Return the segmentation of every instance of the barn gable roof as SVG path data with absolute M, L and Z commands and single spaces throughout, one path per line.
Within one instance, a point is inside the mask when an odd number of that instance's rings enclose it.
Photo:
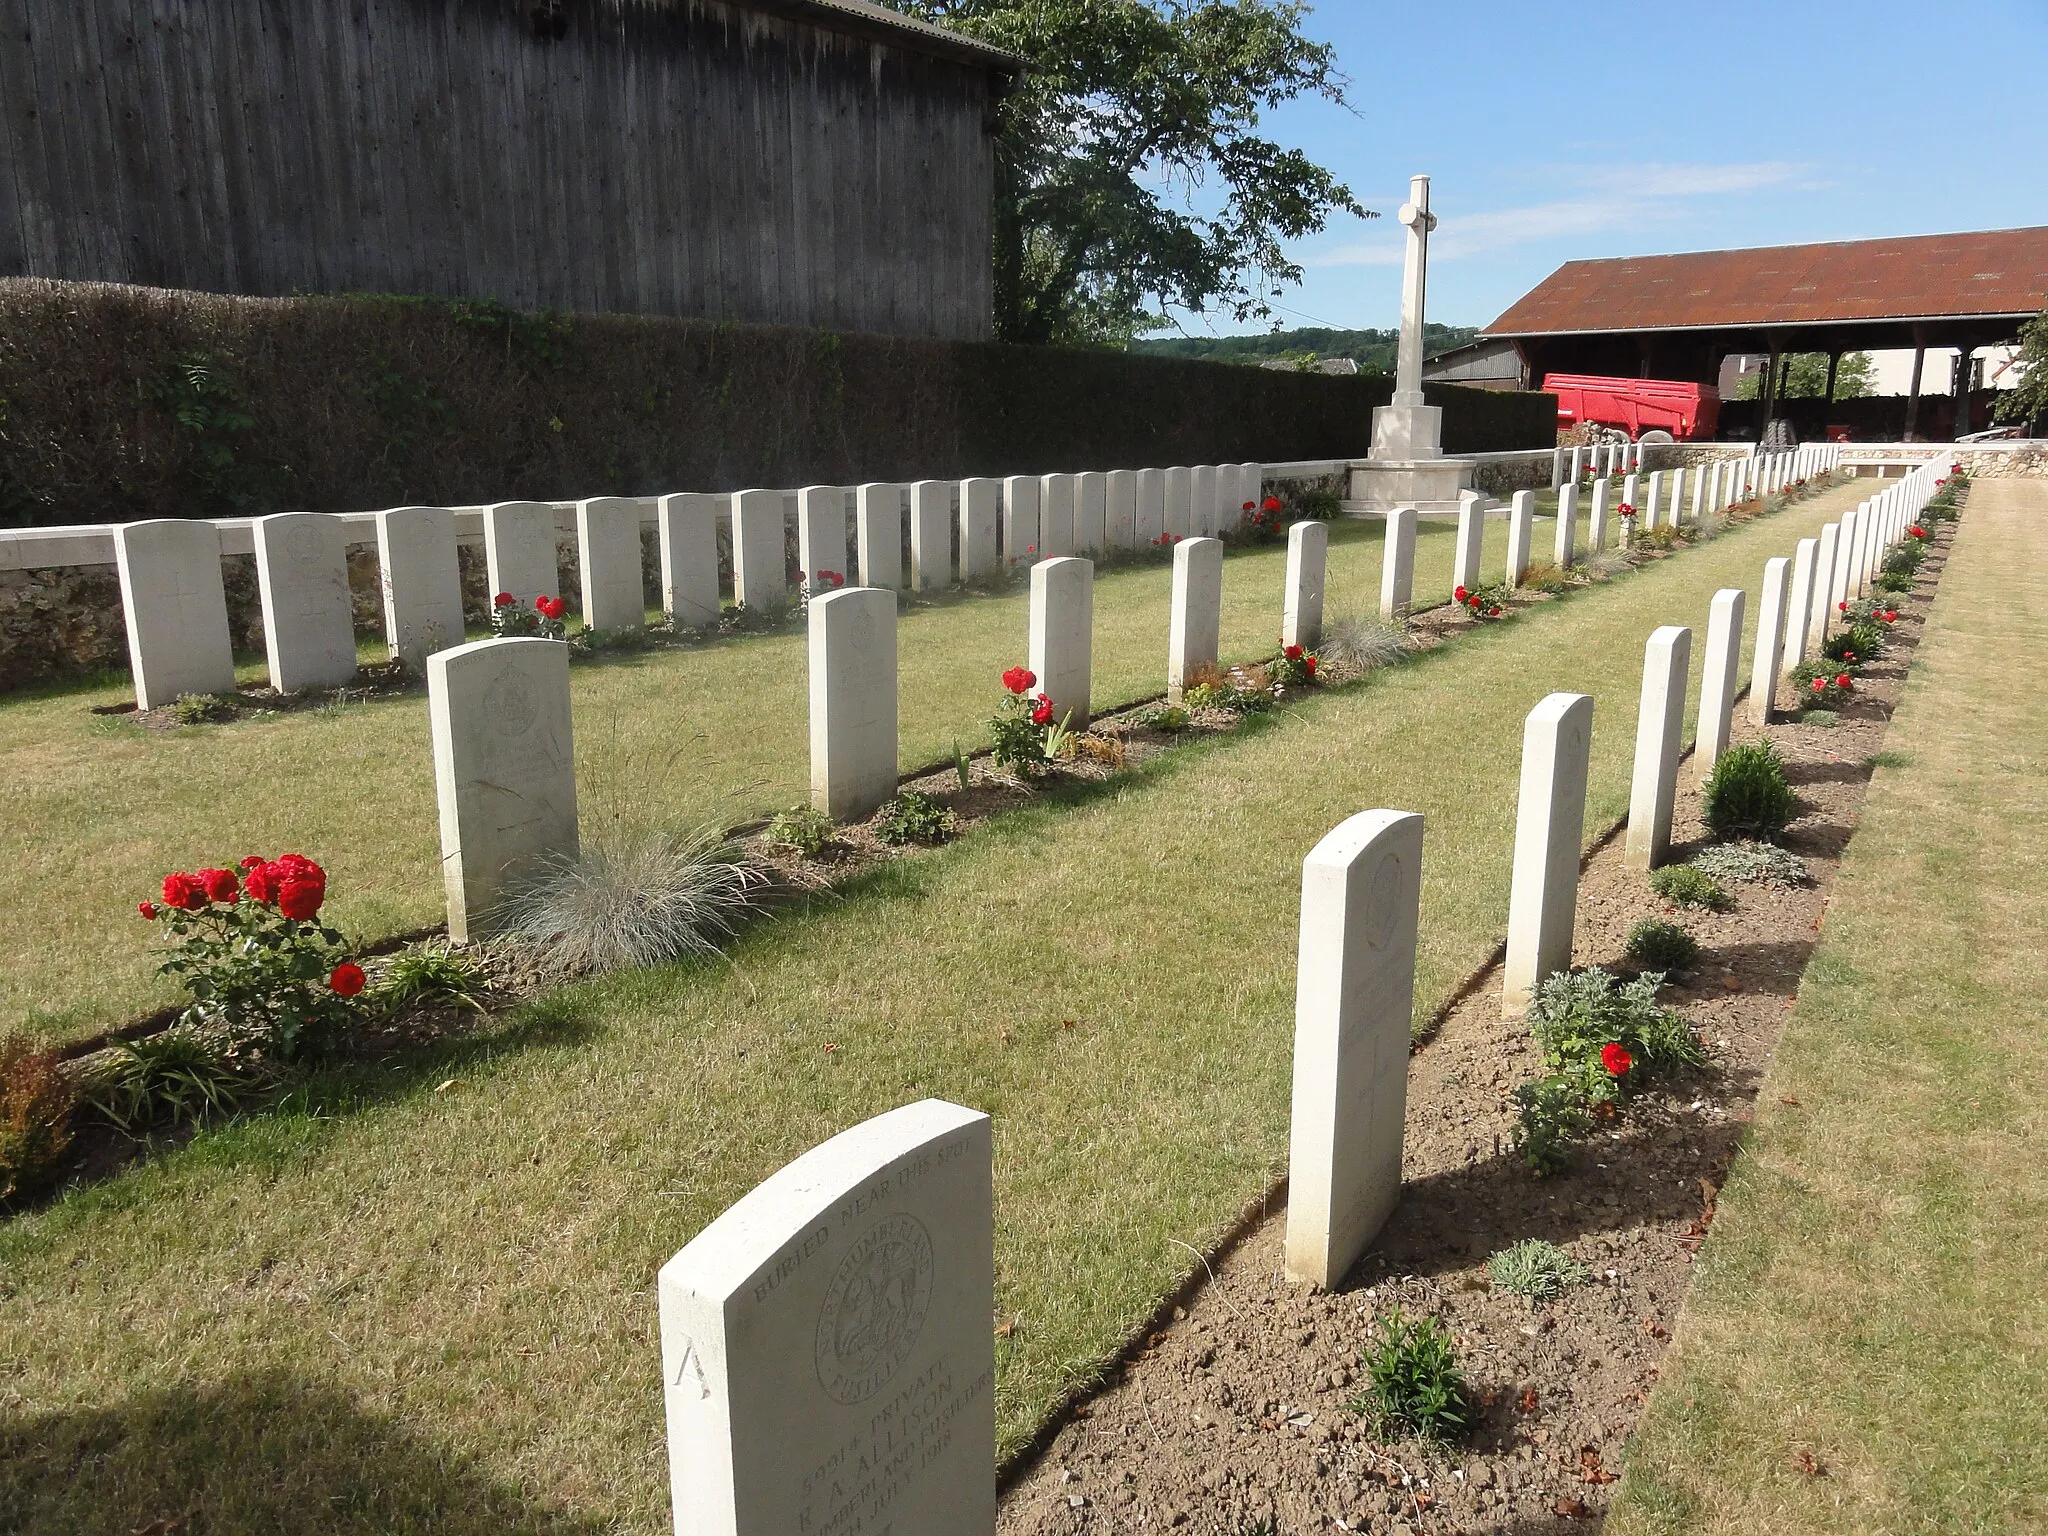
M 1020 74 L 1027 62 L 1017 55 L 956 32 L 926 22 L 870 0 L 732 0 L 746 8 L 805 21 L 830 29 L 889 42 L 916 51 L 977 65 L 1008 75 Z
M 1483 330 L 1487 336 L 1532 336 L 1595 332 L 1747 328 L 1912 319 L 2029 316 L 2048 306 L 2048 227 L 1568 262 Z

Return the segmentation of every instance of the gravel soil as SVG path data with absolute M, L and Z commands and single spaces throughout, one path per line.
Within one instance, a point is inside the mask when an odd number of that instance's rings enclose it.
M 1179 1530 L 1203 1536 L 1299 1536 L 1320 1531 L 1510 1535 L 1596 1529 L 1685 1296 L 1691 1265 L 1809 956 L 1953 531 L 1942 524 L 1884 655 L 1832 723 L 1779 720 L 1768 727 L 1802 803 L 1783 844 L 1807 861 L 1808 883 L 1791 888 L 1729 883 L 1730 911 L 1668 910 L 1623 858 L 1614 832 L 1585 861 L 1574 962 L 1623 971 L 1627 929 L 1645 916 L 1680 922 L 1700 943 L 1700 961 L 1661 993 L 1709 1043 L 1710 1065 L 1639 1098 L 1580 1150 L 1566 1173 L 1538 1181 L 1510 1150 L 1514 1087 L 1542 1070 L 1526 1026 L 1500 1019 L 1498 962 L 1475 978 L 1413 1054 L 1409 1077 L 1403 1199 L 1385 1231 L 1339 1288 L 1323 1293 L 1282 1278 L 1284 1190 L 1276 1190 L 1205 1264 L 1214 1274 L 1135 1342 L 1096 1396 L 1073 1407 L 1030 1459 L 1009 1469 L 998 1526 L 1004 1536 Z M 1453 1333 L 1479 1413 L 1476 1432 L 1455 1448 L 1376 1436 L 1372 1419 L 1350 1407 L 1362 1389 L 1360 1352 L 1376 1317 L 1395 1307 L 1440 1318 Z M 1591 1277 L 1542 1307 L 1492 1288 L 1485 1263 L 1492 1253 L 1532 1236 L 1563 1246 Z M 1691 760 L 1681 770 L 1672 862 L 1688 858 L 1707 842 Z M 1744 702 L 1737 711 L 1736 741 L 1755 739 Z M 1609 730 L 1634 709 L 1608 708 Z

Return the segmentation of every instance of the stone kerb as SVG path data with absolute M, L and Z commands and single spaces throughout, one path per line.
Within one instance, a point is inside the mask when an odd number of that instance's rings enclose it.
M 1534 530 L 1535 500 L 1534 491 L 1518 491 L 1512 496 L 1508 530 L 1505 582 L 1509 588 L 1517 587 L 1530 567 Z
M 952 536 L 954 484 L 948 481 L 926 480 L 914 483 L 910 489 L 911 589 L 921 592 L 938 591 L 951 584 L 953 567 Z
M 1459 519 L 1454 546 L 1451 584 L 1453 593 L 1460 587 L 1470 590 L 1479 587 L 1486 514 L 1486 499 L 1476 493 L 1463 493 L 1460 498 Z
M 592 630 L 611 630 L 643 627 L 645 620 L 645 601 L 642 568 L 639 506 L 634 500 L 613 497 L 586 500 L 578 503 L 577 518 L 580 574 L 585 628 Z
M 1829 595 L 1839 542 L 1840 524 L 1831 523 L 1823 526 L 1818 537 L 1815 575 L 1813 580 L 1811 606 L 1806 615 L 1807 633 L 1804 649 L 1806 656 L 1818 656 L 1827 636 L 1829 619 L 1833 610 Z
M 379 511 L 375 516 L 381 590 L 389 654 L 420 674 L 430 653 L 464 643 L 465 631 L 454 511 L 446 507 L 409 506 Z
M 1553 555 L 1554 563 L 1560 571 L 1569 569 L 1574 565 L 1578 515 L 1578 488 L 1575 484 L 1560 491 L 1556 524 Z
M 1654 869 L 1668 856 L 1682 738 L 1691 647 L 1691 629 L 1684 626 L 1663 626 L 1654 631 L 1646 645 L 1624 859 L 1629 868 Z
M 1072 556 L 1074 550 L 1077 491 L 1076 475 L 1064 473 L 1042 475 L 1040 482 L 1038 559 Z
M 1224 546 L 1219 539 L 1199 538 L 1184 540 L 1174 546 L 1167 688 L 1169 703 L 1180 704 L 1188 677 L 1199 667 L 1217 663 L 1220 643 L 1220 609 Z
M 734 493 L 731 504 L 733 565 L 735 601 L 741 608 L 758 613 L 771 613 L 787 601 L 788 595 L 783 494 L 777 490 L 753 489 Z
M 1040 544 L 1040 482 L 1036 476 L 1010 476 L 1003 481 L 1002 553 L 1005 560 L 1012 564 L 1037 558 Z
M 1703 785 L 1731 741 L 1733 709 L 1739 684 L 1739 657 L 1746 612 L 1746 592 L 1736 587 L 1717 591 L 1710 607 L 1695 750 L 1697 781 Z
M 1078 557 L 1057 557 L 1037 563 L 1031 570 L 1028 627 L 1028 667 L 1038 678 L 1037 690 L 1052 702 L 1054 719 L 1073 731 L 1085 731 L 1090 721 L 1092 672 L 1092 561 Z
M 721 611 L 716 523 L 719 497 L 706 493 L 678 493 L 662 496 L 656 506 L 661 559 L 662 607 L 676 629 L 703 629 L 717 622 Z
M 1790 559 L 1780 556 L 1766 562 L 1752 662 L 1749 702 L 1749 716 L 1752 723 L 1760 727 L 1768 724 L 1773 713 L 1779 669 L 1779 661 L 1787 620 Z
M 196 520 L 164 519 L 113 525 L 115 552 L 137 708 L 147 710 L 169 706 L 182 694 L 213 694 L 234 692 L 235 677 L 218 532 L 211 523 Z
M 987 1116 L 941 1100 L 923 1100 L 870 1119 L 801 1155 L 727 1209 L 660 1269 L 657 1289 L 674 1528 L 679 1536 L 768 1536 L 887 1531 L 893 1536 L 990 1536 L 995 1525 L 994 1294 L 991 1125 Z
M 1412 606 L 1415 545 L 1418 514 L 1413 506 L 1391 509 L 1385 516 L 1380 605 L 1380 617 L 1398 623 Z
M 797 496 L 797 520 L 800 576 L 812 594 L 821 591 L 821 573 L 830 572 L 842 583 L 849 577 L 846 534 L 846 495 L 843 487 L 815 485 L 801 488 Z M 835 583 L 825 580 L 822 587 L 829 590 Z
M 1166 471 L 1154 468 L 1137 471 L 1135 517 L 1135 543 L 1139 549 L 1149 548 L 1160 541 L 1167 531 L 1165 514 L 1166 492 Z
M 1189 537 L 1195 534 L 1191 519 L 1192 470 L 1183 466 L 1174 466 L 1164 470 L 1164 532 L 1169 536 Z
M 1510 1019 L 1525 1015 L 1543 978 L 1570 965 L 1590 756 L 1594 698 L 1585 694 L 1557 693 L 1544 698 L 1526 718 L 1519 790 L 1507 943 L 1503 977 L 1503 1012 Z
M 997 568 L 1001 483 L 991 478 L 969 478 L 960 482 L 958 515 L 961 580 L 972 581 L 986 577 Z
M 813 805 L 839 822 L 863 818 L 895 795 L 898 757 L 898 663 L 896 594 L 889 589 L 864 587 L 838 590 L 809 604 L 808 652 L 811 798 Z
M 427 663 L 431 739 L 437 794 L 443 879 L 450 938 L 460 944 L 489 935 L 501 903 L 547 859 L 576 855 L 578 843 L 568 648 L 564 642 L 530 637 L 473 642 L 435 653 Z
M 1076 497 L 1074 553 L 1097 556 L 1107 548 L 1107 478 L 1102 472 L 1084 472 L 1076 476 Z
M 1790 569 L 1790 582 L 1780 664 L 1781 674 L 1788 674 L 1805 659 L 1807 652 L 1807 632 L 1812 604 L 1818 556 L 1818 541 L 1815 537 L 1798 540 Z
M 487 570 L 491 594 L 509 594 L 519 608 L 530 609 L 536 597 L 561 595 L 555 515 L 552 505 L 535 502 L 508 502 L 486 506 L 483 511 Z
M 1105 477 L 1105 514 L 1104 537 L 1105 547 L 1112 550 L 1126 550 L 1139 547 L 1136 535 L 1139 472 L 1130 470 L 1110 471 Z
M 271 686 L 283 693 L 344 683 L 355 675 L 357 662 L 345 543 L 340 519 L 323 513 L 285 513 L 255 518 L 251 524 Z
M 856 488 L 856 537 L 861 586 L 892 590 L 903 586 L 903 508 L 904 486 L 897 483 L 865 483 Z
M 1329 527 L 1320 521 L 1308 520 L 1293 524 L 1289 527 L 1283 601 L 1282 643 L 1312 650 L 1320 643 L 1322 635 Z
M 1218 499 L 1218 471 L 1214 465 L 1200 465 L 1192 468 L 1190 475 L 1190 519 L 1191 531 L 1195 536 L 1204 537 L 1215 536 L 1220 530 Z
M 1300 913 L 1285 1260 L 1287 1278 L 1330 1288 L 1339 1284 L 1399 1201 L 1418 927 L 1424 817 L 1384 808 L 1354 815 L 1323 838 L 1304 861 Z

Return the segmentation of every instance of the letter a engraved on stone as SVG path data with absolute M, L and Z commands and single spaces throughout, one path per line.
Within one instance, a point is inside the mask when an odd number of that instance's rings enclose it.
M 673 1385 L 681 1388 L 687 1380 L 693 1381 L 698 1391 L 700 1400 L 710 1398 L 710 1393 L 704 1371 L 693 1341 L 685 1339 L 683 1354 Z

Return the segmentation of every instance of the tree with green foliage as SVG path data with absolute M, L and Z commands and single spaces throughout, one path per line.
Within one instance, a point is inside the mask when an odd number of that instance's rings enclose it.
M 2029 421 L 2048 413 L 2048 310 L 2026 324 L 2019 333 L 2020 350 L 2014 364 L 2020 380 L 2015 387 L 2000 394 L 1995 413 L 2001 421 Z
M 1140 340 L 1135 349 L 1156 355 L 1256 364 L 1278 358 L 1313 359 L 1348 357 L 1356 361 L 1362 371 L 1392 374 L 1396 365 L 1399 330 L 1344 330 L 1297 327 L 1258 334 L 1230 336 L 1189 336 Z M 1476 328 L 1424 323 L 1426 357 L 1469 343 L 1478 335 Z
M 1005 341 L 1121 344 L 1162 324 L 1166 307 L 1223 312 L 1239 322 L 1271 314 L 1267 300 L 1302 273 L 1282 243 L 1320 231 L 1335 210 L 1371 217 L 1328 171 L 1256 133 L 1261 111 L 1310 93 L 1343 105 L 1347 81 L 1336 69 L 1334 49 L 1301 34 L 1306 5 L 1290 0 L 892 0 L 898 9 L 1023 56 L 1029 69 L 999 107 L 994 218 L 996 332 Z
M 1781 398 L 1824 398 L 1827 394 L 1828 355 L 1824 353 L 1789 354 L 1790 365 Z M 1837 370 L 1834 398 L 1838 400 L 1875 395 L 1875 374 L 1873 361 L 1864 351 L 1843 354 Z M 1739 375 L 1729 398 L 1752 400 L 1760 397 L 1764 370 Z

